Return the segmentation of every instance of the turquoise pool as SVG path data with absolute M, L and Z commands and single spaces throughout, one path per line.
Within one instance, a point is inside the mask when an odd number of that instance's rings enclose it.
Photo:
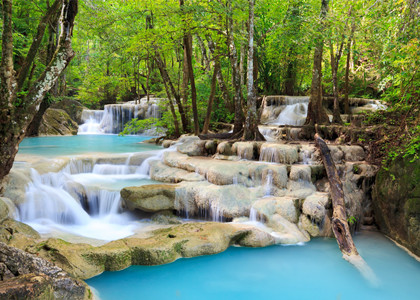
M 374 286 L 363 278 L 361 274 L 347 262 L 342 259 L 341 254 L 334 239 L 315 239 L 303 246 L 276 246 L 254 249 L 232 247 L 222 254 L 186 259 L 181 259 L 171 264 L 158 266 L 134 266 L 120 272 L 106 272 L 86 282 L 97 291 L 101 300 L 128 299 L 204 299 L 342 299 L 383 299 L 420 299 L 420 263 L 379 233 L 373 232 L 363 232 L 354 238 L 360 253 L 374 271 L 379 280 L 379 284 Z
M 92 152 L 117 153 L 124 153 L 137 152 L 161 149 L 161 147 L 152 144 L 140 143 L 141 142 L 151 138 L 146 136 L 129 136 L 107 135 L 78 135 L 76 136 L 43 137 L 25 138 L 19 146 L 19 154 L 27 154 L 44 156 L 49 157 L 54 156 L 75 155 Z

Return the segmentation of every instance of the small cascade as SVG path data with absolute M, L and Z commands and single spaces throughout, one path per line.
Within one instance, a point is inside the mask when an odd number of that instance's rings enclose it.
M 272 170 L 268 170 L 266 177 L 266 182 L 264 188 L 264 193 L 265 191 L 264 197 L 268 197 L 272 195 L 273 183 L 273 174 Z
M 85 204 L 90 215 L 93 216 L 97 216 L 102 217 L 106 216 L 110 214 L 117 214 L 119 211 L 121 206 L 120 191 L 111 191 L 100 189 L 95 188 L 93 189 L 88 189 L 86 192 L 87 199 Z
M 31 181 L 26 188 L 26 201 L 19 206 L 19 215 L 21 221 L 29 224 L 42 233 L 48 233 L 54 228 L 87 237 L 111 240 L 125 237 L 132 234 L 134 226 L 126 214 L 121 214 L 121 206 L 120 189 L 135 180 L 137 182 L 147 177 L 138 173 L 139 167 L 130 165 L 131 154 L 129 155 L 124 164 L 97 164 L 94 159 L 84 158 L 73 158 L 59 173 L 48 173 L 40 175 L 36 170 L 31 170 Z
M 220 206 L 214 201 L 212 202 L 210 202 L 210 209 L 213 223 L 214 222 L 223 222 L 223 216 L 221 213 Z
M 302 126 L 305 122 L 307 116 L 307 112 L 309 103 L 309 97 L 296 97 L 298 98 L 287 97 L 288 101 L 286 105 L 277 118 L 277 119 L 269 124 L 276 125 L 283 125 Z
M 257 210 L 253 207 L 251 207 L 250 211 L 249 220 L 252 222 L 259 222 L 258 215 L 258 214 Z
M 32 182 L 26 187 L 26 201 L 19 207 L 21 222 L 31 222 L 35 220 L 48 220 L 60 224 L 87 224 L 91 218 L 88 214 L 76 200 L 65 190 L 65 186 L 67 179 L 63 174 L 57 174 L 49 173 L 41 175 L 33 169 L 31 171 Z
M 82 113 L 82 119 L 83 123 L 79 127 L 78 133 L 81 134 L 94 134 L 100 132 L 100 123 L 104 116 L 104 111 L 100 110 L 83 110 Z
M 161 118 L 161 114 L 159 106 L 160 99 L 150 99 L 149 103 L 146 99 L 141 99 L 140 103 L 130 102 L 122 104 L 115 104 L 105 105 L 104 110 L 83 110 L 82 117 L 83 124 L 79 126 L 78 134 L 117 134 L 121 132 L 129 121 L 136 118 L 141 119 L 154 118 L 159 119 Z

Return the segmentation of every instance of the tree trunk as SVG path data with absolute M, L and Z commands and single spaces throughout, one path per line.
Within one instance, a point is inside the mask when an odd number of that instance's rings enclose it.
M 330 47 L 330 60 L 332 76 L 333 86 L 333 96 L 334 100 L 333 107 L 333 118 L 332 122 L 335 123 L 339 124 L 343 124 L 340 113 L 339 101 L 338 84 L 338 80 L 337 75 L 338 71 L 338 67 L 341 56 L 343 43 L 342 43 L 338 54 L 334 56 L 334 49 L 331 40 L 329 41 Z
M 167 95 L 171 113 L 174 120 L 175 134 L 176 138 L 180 136 L 179 124 L 176 113 L 173 103 L 172 97 L 167 84 L 163 79 L 162 81 L 164 85 L 165 89 Z
M 172 82 L 166 69 L 166 66 L 161 57 L 159 52 L 156 50 L 155 60 L 157 64 L 163 81 L 168 85 L 169 89 L 176 101 L 181 118 L 182 126 L 184 132 L 188 132 L 188 124 L 185 112 L 178 93 L 177 93 L 175 88 Z
M 310 98 L 308 109 L 308 113 L 307 118 L 305 124 L 311 124 L 309 125 L 320 124 L 329 124 L 329 119 L 322 105 L 322 61 L 324 41 L 322 36 L 322 32 L 325 28 L 325 20 L 328 9 L 328 4 L 329 0 L 322 0 L 321 15 L 321 31 L 317 37 L 316 46 L 314 52 L 313 74 L 312 79 Z
M 355 23 L 352 19 L 351 32 L 347 42 L 347 52 L 346 63 L 345 80 L 345 84 L 344 91 L 345 89 L 344 102 L 344 111 L 345 113 L 350 115 L 351 113 L 349 102 L 349 77 L 350 69 L 351 53 L 351 49 L 353 37 L 355 29 Z
M 217 73 L 219 72 L 220 66 L 218 60 L 215 64 L 211 83 L 211 90 L 210 94 L 209 99 L 206 116 L 202 132 L 202 134 L 206 134 L 208 133 L 211 117 L 212 108 L 214 100 L 216 89 Z
M 254 8 L 255 0 L 249 0 L 249 26 L 248 49 L 247 72 L 247 112 L 243 136 L 243 140 L 265 140 L 258 128 L 258 121 L 256 100 L 256 96 L 254 84 Z
M 198 135 L 199 133 L 198 111 L 197 106 L 197 95 L 195 83 L 195 82 L 192 59 L 192 45 L 190 44 L 191 36 L 190 34 L 186 34 L 188 35 L 184 35 L 184 45 L 187 49 L 187 56 L 188 74 L 191 86 L 191 98 L 193 114 L 194 126 L 194 131 L 195 135 Z
M 340 249 L 344 256 L 348 256 L 359 255 L 357 250 L 353 242 L 347 220 L 342 184 L 329 149 L 324 140 L 316 133 L 315 138 L 316 145 L 320 150 L 322 160 L 327 173 L 328 178 L 330 185 L 330 192 L 333 206 L 332 227 L 335 236 Z
M 201 50 L 202 56 L 203 62 L 204 60 L 204 65 L 206 72 L 210 72 L 211 69 L 210 64 L 210 60 L 207 54 L 206 48 L 203 40 L 200 36 L 200 35 L 197 34 L 196 37 L 197 40 Z
M 217 79 L 219 88 L 222 94 L 222 97 L 225 103 L 225 105 L 229 112 L 232 113 L 234 112 L 234 107 L 232 104 L 231 97 L 225 83 L 222 72 L 220 67 L 217 73 Z M 212 53 L 213 59 L 215 63 L 220 62 L 220 59 L 218 51 L 216 50 L 216 46 L 211 38 L 212 37 L 208 37 L 208 43 L 210 52 Z
M 0 67 L 0 135 L 2 139 L 2 143 L 0 143 L 0 182 L 7 175 L 12 167 L 20 143 L 26 135 L 26 129 L 29 124 L 38 110 L 45 95 L 52 87 L 56 82 L 61 74 L 74 56 L 74 52 L 71 46 L 71 39 L 75 17 L 78 10 L 78 0 L 62 0 L 63 7 L 61 18 L 61 33 L 58 48 L 49 64 L 39 78 L 32 86 L 25 97 L 19 95 L 21 90 L 17 89 L 18 86 L 13 65 L 12 9 L 12 0 L 3 0 L 3 21 L 2 44 L 2 61 Z M 21 69 L 18 77 L 20 82 L 24 82 L 28 72 L 29 68 Z M 31 61 L 30 66 L 36 54 L 29 50 L 28 55 L 24 61 Z M 38 42 L 34 40 L 34 42 L 30 49 L 35 49 Z M 41 22 L 46 19 L 42 17 Z
M 227 44 L 229 51 L 229 57 L 232 69 L 232 82 L 234 89 L 234 97 L 233 95 L 235 113 L 233 134 L 238 133 L 242 131 L 243 129 L 244 118 L 242 106 L 242 92 L 240 83 L 240 76 L 243 76 L 239 72 L 237 54 L 236 46 L 235 46 L 233 34 L 233 18 L 231 14 L 230 14 L 228 18 L 228 29 Z M 232 13 L 232 0 L 228 0 L 228 12 Z

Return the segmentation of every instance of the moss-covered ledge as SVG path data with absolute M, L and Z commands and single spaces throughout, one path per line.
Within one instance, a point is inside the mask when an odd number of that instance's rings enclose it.
M 376 222 L 382 231 L 417 255 L 420 255 L 420 160 L 413 160 L 413 157 L 398 157 L 390 164 L 388 168 L 381 168 L 376 177 L 376 182 L 373 191 L 373 202 L 375 213 Z

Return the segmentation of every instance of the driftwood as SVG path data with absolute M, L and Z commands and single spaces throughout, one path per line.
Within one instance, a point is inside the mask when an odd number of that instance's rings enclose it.
M 316 145 L 320 150 L 323 163 L 326 170 L 328 179 L 330 184 L 330 191 L 332 199 L 333 209 L 332 222 L 332 229 L 340 249 L 343 255 L 343 258 L 352 264 L 360 271 L 362 275 L 374 285 L 378 285 L 379 282 L 375 274 L 359 254 L 354 244 L 349 228 L 345 209 L 344 194 L 341 181 L 333 160 L 329 149 L 324 140 L 317 134 L 315 134 L 315 141 Z
M 315 136 L 315 141 L 317 146 L 320 150 L 323 163 L 325 167 L 329 181 L 333 207 L 332 226 L 333 231 L 340 249 L 344 256 L 349 256 L 358 255 L 358 252 L 354 244 L 348 224 L 345 208 L 344 195 L 341 181 L 328 147 L 324 140 L 317 134 Z

